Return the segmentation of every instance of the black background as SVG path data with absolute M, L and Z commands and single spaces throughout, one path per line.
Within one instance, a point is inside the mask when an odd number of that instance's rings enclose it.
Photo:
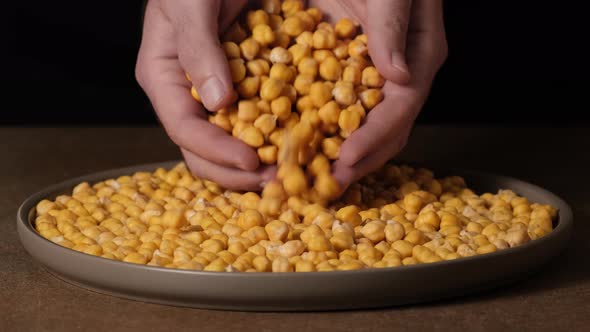
M 505 125 L 577 125 L 588 122 L 585 113 L 589 110 L 584 101 L 588 85 L 587 55 L 582 51 L 588 41 L 585 12 L 568 2 L 512 1 L 470 1 L 446 0 L 445 5 L 445 19 L 450 51 L 449 58 L 437 77 L 430 98 L 419 119 L 423 123 Z M 142 2 L 138 0 L 92 1 L 12 1 L 7 5 L 8 45 L 3 51 L 5 68 L 2 81 L 8 85 L 0 125 L 79 124 L 157 124 L 156 119 L 147 99 L 135 81 L 134 66 L 140 39 Z

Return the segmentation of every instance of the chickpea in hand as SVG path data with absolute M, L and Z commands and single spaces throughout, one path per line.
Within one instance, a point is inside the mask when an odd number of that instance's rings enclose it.
M 261 166 L 256 150 L 229 134 L 225 129 L 231 128 L 228 107 L 238 98 L 232 83 L 243 81 L 249 68 L 240 58 L 240 54 L 254 54 L 260 43 L 272 43 L 272 38 L 266 28 L 256 28 L 256 39 L 238 40 L 245 32 L 231 25 L 248 2 L 244 0 L 208 0 L 190 1 L 150 0 L 146 8 L 142 40 L 136 66 L 136 78 L 149 98 L 160 120 L 171 139 L 180 147 L 188 167 L 197 176 L 211 180 L 227 188 L 249 190 L 261 190 L 261 184 L 274 176 L 272 167 Z M 249 94 L 262 82 L 250 78 L 238 89 L 240 93 Z M 224 33 L 233 36 L 234 42 L 221 44 L 218 37 Z M 218 112 L 210 123 L 207 117 L 207 111 Z M 258 129 L 252 125 L 246 130 L 257 135 Z M 256 137 L 251 137 L 251 143 L 257 145 L 260 140 Z M 197 103 L 194 99 L 198 99 L 203 103 Z
M 342 144 L 338 160 L 333 164 L 333 174 L 344 187 L 377 169 L 400 152 L 405 145 L 415 120 L 427 97 L 434 77 L 446 59 L 447 53 L 447 44 L 444 29 L 441 0 L 369 0 L 365 1 L 347 0 L 332 1 L 310 0 L 309 6 L 319 8 L 333 23 L 343 18 L 349 18 L 353 22 L 359 22 L 367 37 L 368 49 L 362 40 L 350 42 L 348 46 L 349 54 L 370 54 L 375 67 L 369 67 L 358 70 L 350 68 L 344 71 L 343 76 L 346 81 L 359 82 L 372 88 L 359 93 L 358 97 L 364 105 L 375 107 L 367 115 L 359 129 L 353 132 Z M 352 25 L 345 21 L 334 27 L 339 36 L 344 36 L 352 30 Z M 385 98 L 376 106 L 372 97 L 375 93 L 373 89 L 382 89 Z M 376 70 L 384 77 L 385 81 L 376 80 Z

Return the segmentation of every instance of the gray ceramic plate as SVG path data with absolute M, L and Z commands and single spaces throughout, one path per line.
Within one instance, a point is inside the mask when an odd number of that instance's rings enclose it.
M 352 271 L 301 273 L 225 273 L 178 270 L 125 263 L 84 254 L 62 247 L 43 238 L 35 232 L 33 225 L 35 204 L 45 197 L 53 198 L 60 194 L 69 193 L 74 185 L 83 181 L 93 182 L 139 171 L 151 171 L 159 167 L 171 167 L 175 162 L 143 165 L 97 173 L 56 184 L 33 195 L 22 204 L 18 212 L 17 227 L 21 242 L 29 253 L 55 276 L 86 289 L 135 300 L 182 306 L 217 309 L 257 311 L 300 311 L 369 308 L 416 303 L 454 297 L 498 287 L 523 278 L 536 271 L 565 247 L 572 231 L 572 213 L 570 207 L 559 197 L 537 186 L 512 178 L 461 170 L 445 171 L 437 170 L 436 175 L 461 175 L 466 179 L 468 186 L 479 192 L 487 191 L 494 192 L 499 188 L 511 189 L 535 202 L 550 204 L 559 208 L 559 217 L 553 232 L 542 238 L 518 247 L 479 256 L 435 263 L 401 267 Z

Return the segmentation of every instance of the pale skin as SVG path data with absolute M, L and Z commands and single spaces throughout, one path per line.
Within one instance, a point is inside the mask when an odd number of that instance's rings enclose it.
M 171 139 L 180 147 L 188 167 L 198 176 L 212 180 L 227 188 L 241 190 L 260 190 L 264 183 L 274 178 L 277 168 L 261 165 L 255 150 L 207 121 L 206 111 L 216 111 L 234 102 L 237 96 L 233 88 L 227 62 L 219 43 L 219 36 L 235 19 L 243 8 L 248 4 L 248 0 L 150 0 L 146 8 L 143 36 L 136 68 L 137 79 L 152 103 L 159 118 Z M 367 115 L 366 122 L 343 143 L 339 159 L 333 163 L 333 173 L 343 189 L 356 180 L 377 169 L 400 152 L 405 145 L 414 122 L 428 95 L 433 79 L 447 57 L 447 44 L 444 30 L 441 0 L 309 0 L 307 6 L 320 8 L 327 19 L 333 23 L 344 16 L 359 22 L 368 37 L 370 54 L 378 70 L 387 81 L 383 89 L 385 99 Z M 195 102 L 188 92 L 191 83 L 186 80 L 184 72 L 189 74 L 203 101 L 203 105 Z

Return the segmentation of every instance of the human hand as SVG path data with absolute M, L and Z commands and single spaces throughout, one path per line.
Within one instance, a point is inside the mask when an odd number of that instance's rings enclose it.
M 193 174 L 216 182 L 225 188 L 248 190 L 260 190 L 262 183 L 271 179 L 275 175 L 271 167 L 259 167 L 259 160 L 256 151 L 241 141 L 229 135 L 222 129 L 208 122 L 206 110 L 215 111 L 231 104 L 236 98 L 227 61 L 219 42 L 219 33 L 228 28 L 246 4 L 247 0 L 150 0 L 147 5 L 145 16 L 142 41 L 136 67 L 137 80 L 148 96 L 160 120 L 171 139 L 179 146 L 187 164 Z M 202 98 L 203 104 L 195 102 L 189 92 L 192 83 L 185 79 L 185 72 L 189 74 L 194 85 Z
M 320 8 L 325 14 L 325 18 L 334 23 L 342 17 L 348 17 L 360 23 L 368 37 L 369 53 L 377 69 L 388 80 L 383 88 L 384 100 L 368 113 L 365 123 L 342 143 L 339 159 L 333 165 L 333 173 L 344 189 L 353 182 L 377 169 L 401 151 L 405 145 L 413 124 L 427 97 L 434 77 L 447 56 L 447 47 L 442 14 L 442 0 L 309 0 L 309 6 Z

